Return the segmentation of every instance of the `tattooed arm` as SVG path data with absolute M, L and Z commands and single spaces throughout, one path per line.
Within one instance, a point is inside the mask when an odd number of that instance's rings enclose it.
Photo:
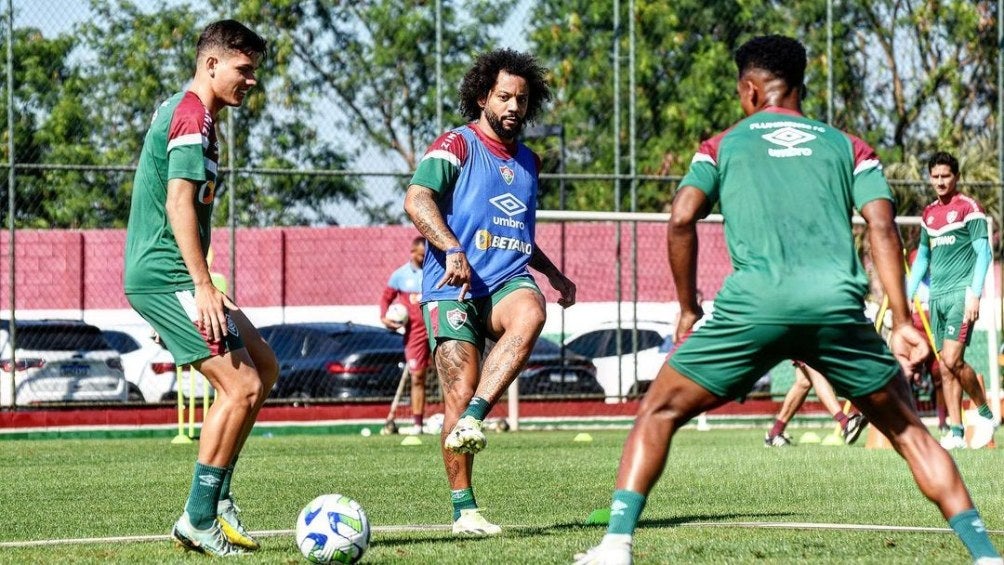
M 407 189 L 404 209 L 420 233 L 427 239 L 430 244 L 445 252 L 450 249 L 462 247 L 456 236 L 448 226 L 436 202 L 434 190 L 414 184 Z M 460 287 L 458 300 L 463 300 L 470 288 L 471 270 L 465 252 L 448 253 L 445 263 L 445 276 L 437 283 L 436 288 L 440 288 L 445 285 Z

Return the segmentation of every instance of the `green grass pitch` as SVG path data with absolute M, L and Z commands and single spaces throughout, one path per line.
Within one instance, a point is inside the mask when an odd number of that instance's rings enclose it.
M 300 507 L 320 493 L 340 492 L 359 500 L 367 512 L 375 532 L 363 563 L 570 563 L 573 555 L 598 541 L 605 529 L 583 524 L 590 511 L 608 505 L 625 431 L 591 431 L 593 442 L 573 442 L 577 431 L 539 431 L 489 435 L 488 449 L 476 458 L 475 493 L 488 518 L 504 525 L 504 534 L 494 539 L 456 540 L 449 535 L 449 496 L 436 439 L 425 435 L 420 446 L 401 446 L 401 436 L 293 435 L 251 438 L 239 463 L 233 487 L 251 531 L 268 531 L 259 552 L 240 563 L 302 563 L 291 532 Z M 636 563 L 967 563 L 968 554 L 936 510 L 918 491 L 901 460 L 891 450 L 805 445 L 781 451 L 762 447 L 763 430 L 716 429 L 706 433 L 687 429 L 677 436 L 665 473 L 650 498 L 635 540 Z M 160 438 L 137 439 L 27 440 L 1 442 L 0 563 L 201 563 L 206 558 L 177 549 L 166 537 L 185 502 L 196 445 L 178 446 Z M 955 452 L 956 459 L 998 547 L 1004 547 L 1004 489 L 1000 484 L 1004 458 L 999 450 Z M 155 536 L 151 539 L 108 541 L 103 538 Z M 864 525 L 900 526 L 914 529 L 872 529 Z M 794 524 L 832 524 L 838 526 L 797 528 Z M 45 541 L 34 547 L 14 542 Z

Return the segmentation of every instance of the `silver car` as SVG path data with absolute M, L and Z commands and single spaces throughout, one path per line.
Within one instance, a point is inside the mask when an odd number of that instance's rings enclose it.
M 20 406 L 48 403 L 81 402 L 103 403 L 127 401 L 128 387 L 118 352 L 111 348 L 97 327 L 75 320 L 16 320 L 16 350 L 12 349 L 10 320 L 0 320 L 0 406 Z

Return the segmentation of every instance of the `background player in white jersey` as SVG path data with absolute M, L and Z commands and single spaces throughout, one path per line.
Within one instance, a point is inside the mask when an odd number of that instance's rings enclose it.
M 874 151 L 859 139 L 800 114 L 807 52 L 797 40 L 780 36 L 760 36 L 747 41 L 734 54 L 738 70 L 737 92 L 746 118 L 701 145 L 675 197 L 669 224 L 669 261 L 682 310 L 676 335 L 683 337 L 703 314 L 696 300 L 697 222 L 718 203 L 727 224 L 726 238 L 733 269 L 716 298 L 713 317 L 681 343 L 657 375 L 640 406 L 620 462 L 607 533 L 599 545 L 578 556 L 577 564 L 623 564 L 632 562 L 633 533 L 649 493 L 664 470 L 672 437 L 689 419 L 742 395 L 771 367 L 785 359 L 799 359 L 824 374 L 838 392 L 851 399 L 869 421 L 888 438 L 907 463 L 922 493 L 934 502 L 974 558 L 1000 561 L 952 458 L 930 434 L 917 415 L 903 369 L 911 373 L 929 352 L 923 335 L 912 326 L 905 293 L 903 255 L 890 191 Z M 854 207 L 866 219 L 874 264 L 888 298 L 894 322 L 891 337 L 892 354 L 863 312 L 868 282 L 855 248 L 850 220 Z
M 575 302 L 575 286 L 535 244 L 535 219 L 540 159 L 517 138 L 525 122 L 532 121 L 551 94 L 543 70 L 532 56 L 507 49 L 481 54 L 465 75 L 460 90 L 460 112 L 472 122 L 441 135 L 430 147 L 414 172 L 405 200 L 405 210 L 429 243 L 423 274 L 423 308 L 445 404 L 442 452 L 453 503 L 453 533 L 460 535 L 495 535 L 502 530 L 482 516 L 475 501 L 471 480 L 474 455 L 486 446 L 482 425 L 484 418 L 525 365 L 545 321 L 545 301 L 527 267 L 540 271 L 560 294 L 559 303 L 566 308 Z M 481 363 L 486 338 L 498 342 Z
M 990 442 L 997 424 L 987 403 L 984 390 L 974 370 L 964 359 L 965 348 L 970 341 L 975 323 L 979 316 L 980 299 L 986 274 L 992 259 L 986 216 L 978 202 L 958 191 L 959 163 L 955 157 L 945 152 L 937 152 L 929 159 L 928 166 L 931 184 L 938 198 L 926 207 L 922 215 L 921 235 L 908 286 L 908 296 L 912 297 L 930 271 L 929 300 L 934 347 L 940 354 L 941 377 L 950 429 L 942 439 L 942 445 L 948 449 L 966 448 L 962 418 L 962 391 L 967 392 L 979 410 L 971 424 L 973 431 L 970 448 L 982 448 Z
M 189 497 L 182 515 L 173 528 L 173 537 L 187 549 L 218 555 L 234 555 L 259 546 L 242 525 L 229 488 L 238 457 L 259 412 L 277 378 L 279 369 L 273 352 L 241 310 L 213 284 L 207 261 L 211 237 L 211 217 L 217 181 L 218 149 L 215 122 L 218 113 L 226 106 L 240 106 L 249 90 L 257 84 L 255 73 L 266 52 L 266 41 L 235 20 L 222 20 L 206 26 L 197 43 L 195 76 L 188 89 L 173 96 L 160 106 L 146 135 L 134 181 L 125 252 L 125 292 L 130 305 L 155 329 L 179 366 L 189 364 L 206 376 L 216 391 L 215 401 L 205 415 Z

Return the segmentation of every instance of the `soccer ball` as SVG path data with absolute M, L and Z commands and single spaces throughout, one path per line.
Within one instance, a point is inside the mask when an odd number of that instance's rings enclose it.
M 404 325 L 408 322 L 409 318 L 407 307 L 400 303 L 394 303 L 387 308 L 386 318 L 396 323 Z
M 368 546 L 370 538 L 370 528 L 368 520 L 360 504 L 354 500 L 341 494 L 325 494 L 317 497 L 304 507 L 297 518 L 296 527 L 296 544 L 309 562 L 320 564 L 339 563 L 354 563 L 360 560 Z

